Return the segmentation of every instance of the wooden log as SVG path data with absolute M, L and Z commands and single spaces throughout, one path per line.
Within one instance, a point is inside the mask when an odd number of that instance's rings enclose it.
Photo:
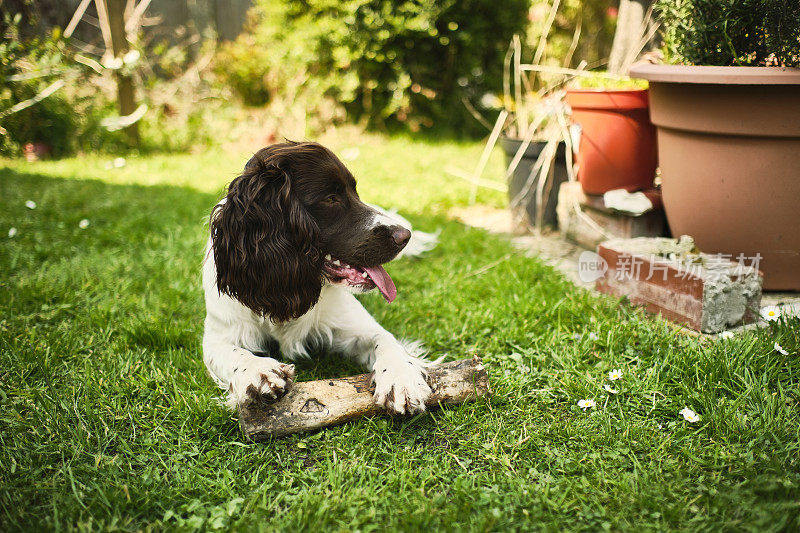
M 241 428 L 245 438 L 255 441 L 337 425 L 356 418 L 387 413 L 373 401 L 374 387 L 371 383 L 371 373 L 351 377 L 296 383 L 285 396 L 275 402 L 254 402 L 238 407 Z M 476 356 L 471 359 L 465 359 L 445 363 L 428 369 L 427 381 L 433 392 L 426 402 L 428 409 L 443 404 L 452 404 L 472 401 L 490 393 L 488 374 L 480 358 Z

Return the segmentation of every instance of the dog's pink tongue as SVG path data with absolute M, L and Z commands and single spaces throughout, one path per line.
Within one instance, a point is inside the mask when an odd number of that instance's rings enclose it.
M 389 304 L 396 298 L 397 292 L 394 282 L 385 269 L 381 266 L 377 266 L 375 267 L 365 267 L 364 269 L 380 291 Z

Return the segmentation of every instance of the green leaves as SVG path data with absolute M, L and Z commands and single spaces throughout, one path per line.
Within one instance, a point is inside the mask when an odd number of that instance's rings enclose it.
M 279 0 L 261 0 L 256 5 L 250 33 L 223 47 L 218 62 L 218 72 L 229 81 L 247 103 L 262 106 L 269 98 L 308 99 L 308 110 L 318 109 L 321 99 L 328 98 L 345 108 L 351 121 L 363 121 L 380 128 L 399 126 L 415 131 L 436 127 L 461 134 L 474 130 L 478 126 L 465 109 L 461 98 L 479 99 L 487 90 L 499 90 L 502 76 L 502 59 L 511 36 L 526 27 L 528 2 L 521 0 L 506 1 L 500 10 L 493 1 L 369 0 L 286 2 Z
M 800 66 L 800 1 L 791 0 L 657 0 L 655 10 L 661 20 L 668 62 L 675 63 L 714 66 Z

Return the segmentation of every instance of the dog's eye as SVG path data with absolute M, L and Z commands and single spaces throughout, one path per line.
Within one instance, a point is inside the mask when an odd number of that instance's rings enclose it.
M 323 203 L 330 205 L 334 205 L 339 203 L 340 201 L 338 196 L 334 194 L 327 196 L 323 201 Z

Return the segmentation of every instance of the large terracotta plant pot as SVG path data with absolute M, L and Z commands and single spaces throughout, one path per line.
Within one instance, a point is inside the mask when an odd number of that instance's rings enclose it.
M 759 267 L 764 273 L 764 288 L 774 290 L 800 290 L 800 70 L 768 67 L 715 67 L 652 65 L 636 65 L 631 71 L 632 76 L 650 80 L 651 117 L 658 130 L 658 144 L 664 206 L 673 235 L 690 234 L 702 251 L 746 258 L 761 256 Z
M 648 90 L 569 89 L 566 95 L 566 101 L 572 109 L 572 121 L 581 126 L 581 138 L 576 159 L 578 164 L 577 178 L 585 192 L 589 194 L 602 194 L 610 190 L 622 188 L 632 191 L 652 187 L 657 163 L 656 134 L 648 115 Z

